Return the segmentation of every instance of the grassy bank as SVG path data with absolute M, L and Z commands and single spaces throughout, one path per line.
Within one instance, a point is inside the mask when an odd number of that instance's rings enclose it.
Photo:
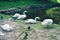
M 41 21 L 37 21 L 37 23 L 36 24 L 27 24 L 26 25 L 25 20 L 16 20 L 17 23 L 21 23 L 23 25 L 29 26 L 30 25 L 31 27 L 38 28 L 43 28 L 44 27 L 41 23 Z M 11 16 L 2 14 L 0 14 L 0 16 L 1 16 L 5 17 L 3 18 L 7 20 L 10 18 L 11 18 Z M 56 24 L 53 24 L 52 28 L 54 29 L 59 28 L 60 28 L 60 25 Z
M 31 28 L 30 32 L 29 30 L 28 33 L 28 40 L 32 39 L 30 40 L 34 39 L 35 40 L 35 39 L 40 40 L 40 36 L 42 40 L 44 37 L 45 39 L 48 38 L 48 40 L 53 40 L 60 39 L 58 35 L 60 35 L 60 25 L 56 24 L 53 24 L 52 28 L 48 29 L 44 28 L 44 27 L 41 23 L 41 21 L 37 21 L 37 23 L 35 24 L 27 24 L 26 25 L 25 20 L 16 20 L 15 22 L 19 24 L 20 31 L 22 32 L 20 38 L 22 39 L 24 35 L 24 32 L 26 32 L 26 27 L 30 26 Z M 11 17 L 8 15 L 0 14 L 0 16 L 5 16 L 3 17 L 7 20 Z M 33 39 L 30 38 L 31 36 L 32 38 Z M 17 27 L 18 27 L 18 26 L 17 25 Z M 17 33 L 17 35 L 18 35 L 18 34 Z M 56 37 L 57 37 L 57 38 L 56 39 Z

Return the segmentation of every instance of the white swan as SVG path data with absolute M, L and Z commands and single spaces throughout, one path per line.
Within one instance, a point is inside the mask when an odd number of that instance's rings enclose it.
M 12 17 L 17 17 L 17 18 L 21 15 L 19 13 L 15 13 Z
M 12 31 L 14 29 L 8 24 L 4 24 L 0 26 L 2 27 L 1 28 L 6 31 Z
M 35 17 L 35 19 L 28 19 L 24 22 L 29 23 L 36 23 L 37 19 L 41 19 L 39 17 Z
M 27 15 L 25 14 L 27 11 L 26 9 L 23 13 L 23 15 L 21 15 L 16 19 L 23 19 L 27 17 Z
M 44 19 L 42 23 L 41 21 L 42 25 L 43 25 L 47 27 L 48 26 L 53 24 L 53 20 L 51 19 L 45 19 L 45 21 Z

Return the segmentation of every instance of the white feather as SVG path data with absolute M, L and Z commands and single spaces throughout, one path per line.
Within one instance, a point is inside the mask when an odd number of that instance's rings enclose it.
M 52 25 L 53 24 L 53 20 L 51 19 L 45 19 L 45 21 L 44 19 L 42 23 L 41 21 L 42 25 L 46 25 L 44 26 L 48 25 Z
M 1 28 L 6 31 L 10 31 L 14 29 L 8 24 L 3 24 L 5 25 L 1 25 Z
M 29 23 L 36 23 L 37 19 L 39 19 L 39 17 L 34 18 L 36 19 L 28 19 L 24 22 Z
M 27 15 L 25 14 L 27 11 L 26 9 L 23 13 L 23 15 L 21 15 L 16 19 L 23 19 L 27 17 Z
M 15 13 L 12 17 L 19 17 L 21 15 L 19 13 Z

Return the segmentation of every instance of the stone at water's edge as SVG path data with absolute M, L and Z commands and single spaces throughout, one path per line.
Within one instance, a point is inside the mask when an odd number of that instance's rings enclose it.
M 5 40 L 5 33 L 2 33 L 0 30 L 0 40 Z
M 0 31 L 0 36 L 4 36 L 5 34 Z

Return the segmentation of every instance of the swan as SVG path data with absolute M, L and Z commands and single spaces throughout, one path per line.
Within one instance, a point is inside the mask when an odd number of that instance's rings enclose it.
M 28 11 L 26 9 L 23 13 L 23 15 L 21 15 L 16 19 L 23 19 L 27 17 L 25 13 Z
M 21 15 L 19 13 L 15 13 L 12 17 L 17 17 L 17 18 Z
M 51 19 L 45 19 L 45 21 L 44 19 L 42 23 L 41 21 L 42 25 L 43 25 L 47 27 L 48 26 L 53 24 L 53 20 Z
M 8 24 L 4 24 L 0 26 L 2 27 L 1 28 L 6 31 L 12 31 L 14 29 Z
M 21 15 L 19 13 L 15 13 L 13 16 L 11 14 L 12 17 L 13 22 L 14 21 Z M 9 21 L 11 19 L 10 17 Z
M 36 23 L 37 19 L 41 19 L 39 17 L 35 17 L 35 19 L 28 19 L 24 22 L 29 23 Z

